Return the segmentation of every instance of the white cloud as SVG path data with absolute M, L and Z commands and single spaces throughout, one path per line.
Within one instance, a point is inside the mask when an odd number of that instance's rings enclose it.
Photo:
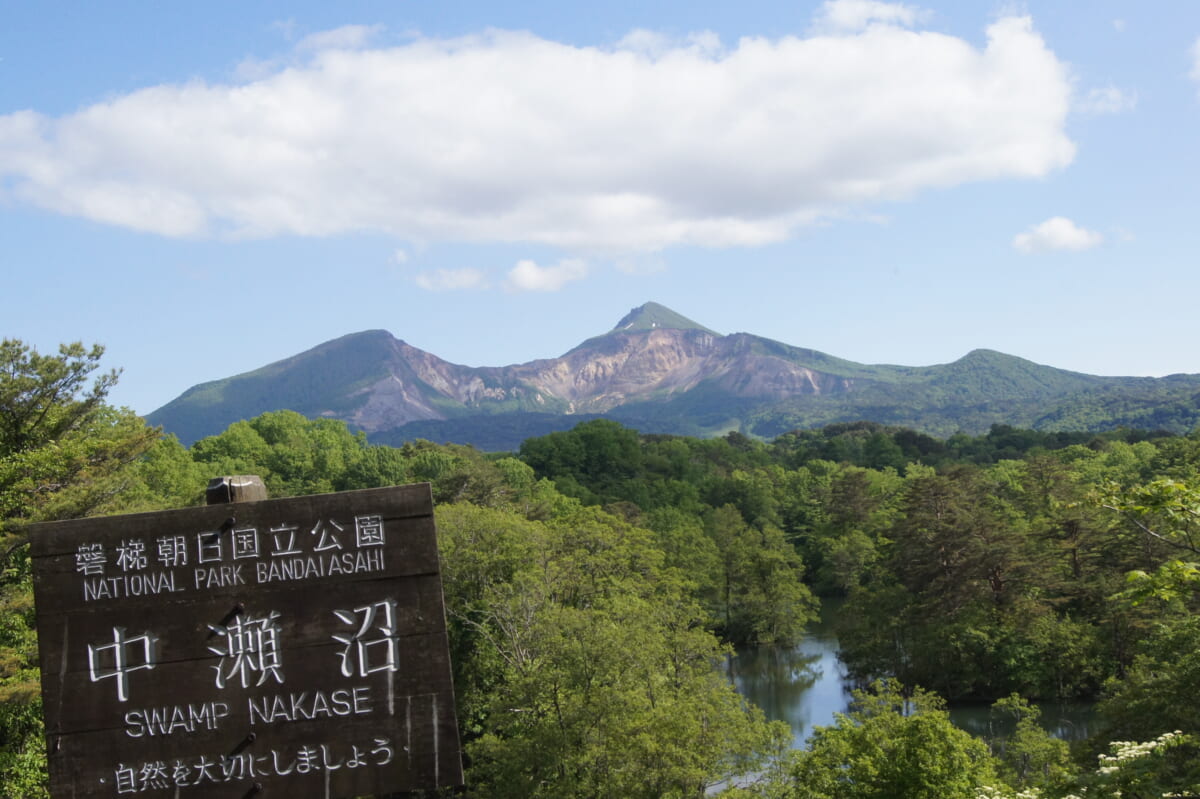
M 1134 109 L 1137 103 L 1137 93 L 1110 86 L 1103 88 L 1090 90 L 1085 97 L 1076 102 L 1076 110 L 1085 113 L 1095 114 L 1118 113 Z
M 310 51 L 357 49 L 365 48 L 373 38 L 383 31 L 383 25 L 347 25 L 332 30 L 315 33 L 305 37 L 296 45 L 296 49 L 301 52 Z
M 392 258 L 393 263 L 400 265 L 406 264 L 409 260 L 410 257 L 408 251 L 402 248 L 398 248 L 393 251 Z
M 531 260 L 520 260 L 507 276 L 506 285 L 511 291 L 528 291 L 553 292 L 562 289 L 567 283 L 579 280 L 585 277 L 588 271 L 586 263 L 578 259 L 565 259 L 552 266 L 543 267 Z
M 1065 250 L 1070 251 L 1080 251 L 1092 248 L 1102 243 L 1104 239 L 1103 234 L 1077 226 L 1071 219 L 1063 217 L 1053 217 L 1016 236 L 1013 241 L 1013 247 L 1024 254 L 1031 254 Z
M 1191 49 L 1191 54 L 1193 63 L 1193 67 L 1190 74 L 1194 80 L 1200 81 L 1200 38 L 1198 38 Z
M 419 38 L 391 48 L 345 49 L 365 42 L 368 31 L 340 29 L 255 80 L 233 85 L 194 83 L 148 87 L 57 118 L 29 111 L 0 115 L 0 196 L 53 211 L 167 236 L 320 236 L 356 232 L 386 233 L 406 242 L 464 241 L 537 243 L 582 252 L 646 253 L 674 245 L 743 246 L 786 240 L 798 227 L 931 189 L 982 180 L 1039 177 L 1072 161 L 1075 147 L 1064 132 L 1071 99 L 1069 73 L 1025 17 L 1004 17 L 989 25 L 985 47 L 947 35 L 898 27 L 918 19 L 903 6 L 842 1 L 825 7 L 825 13 L 845 27 L 876 19 L 860 31 L 809 37 L 746 38 L 726 49 L 709 33 L 674 42 L 645 39 L 640 47 L 579 47 L 503 30 L 452 40 Z
M 416 275 L 414 279 L 418 286 L 429 291 L 448 291 L 484 289 L 488 287 L 488 281 L 484 271 L 472 268 L 462 268 L 458 269 L 438 269 Z
M 822 6 L 817 18 L 817 28 L 821 30 L 842 31 L 859 31 L 874 23 L 880 23 L 910 27 L 928 15 L 912 6 L 875 0 L 827 0 Z

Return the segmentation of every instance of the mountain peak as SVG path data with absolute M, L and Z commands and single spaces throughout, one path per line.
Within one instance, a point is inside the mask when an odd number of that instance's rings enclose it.
M 699 324 L 660 304 L 653 302 L 648 302 L 633 309 L 619 321 L 611 332 L 620 332 L 657 329 L 662 328 L 684 330 L 699 330 L 715 335 L 719 335 L 714 331 Z

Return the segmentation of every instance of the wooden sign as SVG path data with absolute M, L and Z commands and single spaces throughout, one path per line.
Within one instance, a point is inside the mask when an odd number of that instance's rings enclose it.
M 463 783 L 430 489 L 419 485 L 33 525 L 31 543 L 52 797 L 348 797 L 416 791 Z

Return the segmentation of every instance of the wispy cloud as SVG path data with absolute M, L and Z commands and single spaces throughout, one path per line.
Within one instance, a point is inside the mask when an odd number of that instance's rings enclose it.
M 298 52 L 317 52 L 326 50 L 361 49 L 366 47 L 372 39 L 383 31 L 383 25 L 346 25 L 335 29 L 314 33 L 303 38 L 296 46 Z
M 1071 102 L 1070 73 L 1024 16 L 1003 17 L 989 25 L 984 47 L 941 33 L 914 30 L 922 15 L 907 5 L 843 0 L 822 6 L 822 20 L 838 29 L 820 36 L 750 37 L 725 47 L 710 33 L 670 41 L 647 34 L 608 48 L 567 45 L 525 33 L 495 31 L 457 39 L 409 38 L 394 46 L 380 46 L 378 30 L 360 25 L 307 37 L 286 64 L 260 65 L 254 78 L 232 85 L 193 83 L 147 87 L 57 118 L 28 110 L 0 116 L 0 198 L 163 236 L 221 237 L 322 236 L 370 230 L 408 241 L 533 242 L 579 253 L 649 253 L 672 245 L 745 246 L 785 240 L 805 225 L 933 188 L 984 180 L 1038 177 L 1069 164 L 1076 152 L 1064 129 Z
M 414 280 L 418 286 L 426 290 L 435 292 L 486 289 L 489 284 L 486 274 L 481 270 L 473 268 L 460 268 L 458 269 L 438 269 L 420 273 L 415 276 Z
M 513 291 L 524 292 L 530 291 L 551 292 L 561 290 L 566 284 L 585 278 L 588 272 L 588 267 L 584 261 L 577 259 L 565 259 L 551 266 L 540 266 L 532 260 L 520 260 L 508 274 L 505 286 Z
M 1102 243 L 1104 239 L 1103 234 L 1079 226 L 1071 220 L 1065 217 L 1058 216 L 1049 219 L 1016 236 L 1012 243 L 1014 248 L 1025 254 L 1032 254 L 1056 251 L 1080 251 L 1090 249 Z
M 874 23 L 880 23 L 910 27 L 929 16 L 927 12 L 910 5 L 872 0 L 826 0 L 817 15 L 816 30 L 849 32 L 859 31 Z
M 1135 92 L 1124 90 L 1114 86 L 1092 89 L 1076 102 L 1076 110 L 1083 113 L 1098 114 L 1120 113 L 1131 110 L 1137 106 L 1137 96 Z

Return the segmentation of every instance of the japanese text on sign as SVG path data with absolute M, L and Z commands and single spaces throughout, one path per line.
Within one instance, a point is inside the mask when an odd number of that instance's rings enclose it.
M 110 553 L 101 542 L 80 542 L 75 553 L 75 570 L 80 576 L 84 602 L 311 579 L 384 571 L 385 527 L 379 514 L 354 517 L 352 531 L 333 519 L 321 520 L 306 531 L 296 524 L 276 524 L 263 531 L 253 527 L 234 527 L 228 531 L 199 531 L 190 536 L 175 534 L 161 535 L 149 542 L 141 539 L 122 539 Z

